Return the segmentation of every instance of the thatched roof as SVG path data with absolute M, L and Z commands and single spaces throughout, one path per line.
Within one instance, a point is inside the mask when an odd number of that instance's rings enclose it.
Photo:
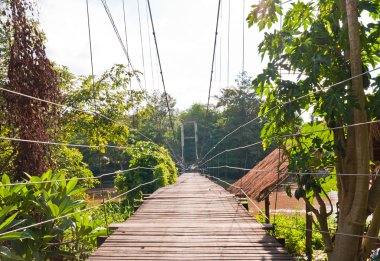
M 240 187 L 245 191 L 249 197 L 258 201 L 262 201 L 277 185 L 280 181 L 281 182 L 288 177 L 287 172 L 288 162 L 280 149 L 275 149 L 244 176 L 232 185 Z M 229 192 L 236 194 L 240 194 L 240 190 L 238 188 L 230 186 L 228 189 Z

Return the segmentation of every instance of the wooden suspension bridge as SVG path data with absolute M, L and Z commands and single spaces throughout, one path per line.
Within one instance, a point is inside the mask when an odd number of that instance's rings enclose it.
M 292 256 L 271 236 L 267 234 L 264 228 L 260 223 L 256 222 L 235 197 L 218 185 L 197 173 L 188 173 L 180 176 L 176 184 L 161 188 L 147 198 L 133 216 L 123 223 L 114 224 L 116 229 L 94 253 L 90 256 L 89 260 L 293 260 Z

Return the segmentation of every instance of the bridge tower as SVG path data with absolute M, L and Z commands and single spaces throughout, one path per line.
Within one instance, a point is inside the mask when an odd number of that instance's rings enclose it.
M 181 124 L 181 140 L 182 158 L 183 163 L 184 161 L 184 153 L 185 139 L 194 139 L 195 147 L 195 157 L 197 161 L 198 159 L 198 150 L 197 152 L 198 135 L 197 122 L 195 121 L 182 121 Z M 185 125 L 190 125 L 188 124 L 192 124 L 194 129 L 194 136 L 190 136 L 186 137 L 184 131 Z

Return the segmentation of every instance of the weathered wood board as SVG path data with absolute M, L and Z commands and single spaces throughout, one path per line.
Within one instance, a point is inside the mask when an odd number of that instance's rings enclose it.
M 115 232 L 90 256 L 89 260 L 294 260 L 277 241 L 265 232 L 262 225 L 254 220 L 244 208 L 240 205 L 235 197 L 216 184 L 196 173 L 189 173 L 181 175 L 176 184 L 159 189 L 146 200 L 133 216 L 123 223 L 118 224 Z

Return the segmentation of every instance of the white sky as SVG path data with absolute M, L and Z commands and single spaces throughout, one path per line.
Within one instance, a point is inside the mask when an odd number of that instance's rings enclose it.
M 207 103 L 207 99 L 211 67 L 212 53 L 214 40 L 218 0 L 150 0 L 167 92 L 177 100 L 177 108 L 182 110 L 187 108 L 194 102 Z M 47 36 L 47 50 L 49 58 L 59 64 L 68 66 L 72 72 L 78 75 L 91 73 L 88 37 L 86 6 L 85 0 L 38 0 L 41 26 Z M 159 87 L 163 92 L 161 82 L 158 86 L 159 79 L 158 68 L 152 35 L 148 34 L 146 0 L 125 0 L 126 10 L 129 51 L 133 66 L 143 72 L 137 3 L 140 4 L 147 87 L 149 91 Z M 108 69 L 115 63 L 127 63 L 123 52 L 100 0 L 89 0 L 95 75 L 99 74 Z M 233 84 L 235 77 L 242 69 L 242 54 L 243 0 L 231 0 L 230 45 L 230 63 L 229 84 Z M 228 0 L 222 0 L 221 20 L 219 30 L 218 45 L 216 53 L 215 79 L 212 89 L 212 95 L 218 94 L 219 88 L 227 86 L 227 34 Z M 262 34 L 255 28 L 249 28 L 245 22 L 245 69 L 252 77 L 262 70 L 261 60 L 258 55 L 257 46 L 262 38 Z M 125 39 L 122 6 L 122 0 L 108 0 L 108 4 L 123 40 Z M 151 41 L 153 63 L 153 82 L 150 57 L 149 36 Z M 246 0 L 245 17 L 254 1 Z

